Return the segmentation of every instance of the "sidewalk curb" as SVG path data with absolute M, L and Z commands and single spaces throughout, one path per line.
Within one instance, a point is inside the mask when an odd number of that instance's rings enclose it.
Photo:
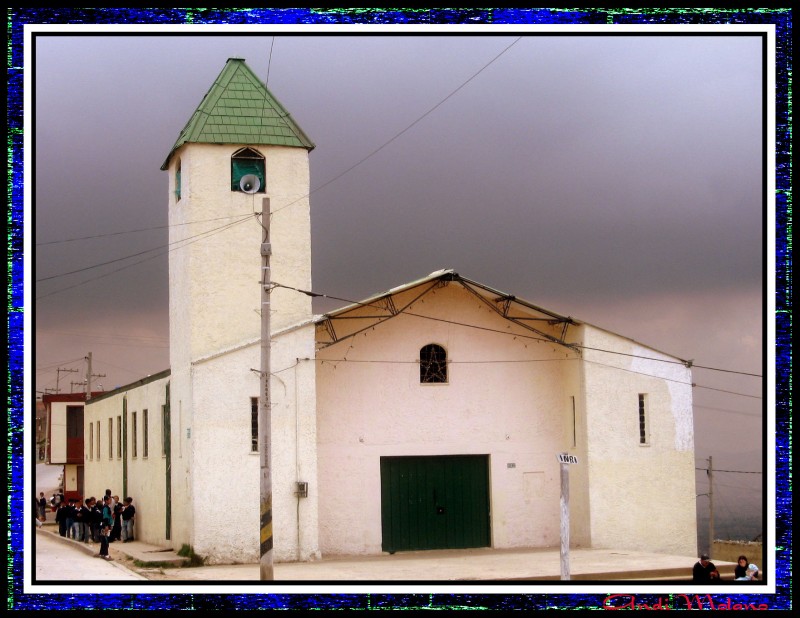
M 42 534 L 54 538 L 64 545 L 70 545 L 78 549 L 84 553 L 91 556 L 97 556 L 99 549 L 99 543 L 87 544 L 83 542 L 74 540 L 60 535 L 57 530 L 47 530 L 43 527 L 36 529 L 36 534 Z M 117 568 L 122 570 L 138 579 L 147 581 L 148 579 L 137 572 L 130 569 L 116 560 L 106 561 Z

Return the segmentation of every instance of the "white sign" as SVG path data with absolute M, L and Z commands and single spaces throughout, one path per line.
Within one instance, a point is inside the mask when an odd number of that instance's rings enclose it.
M 578 464 L 578 459 L 576 456 L 565 453 L 558 453 L 557 457 L 560 463 L 569 464 Z

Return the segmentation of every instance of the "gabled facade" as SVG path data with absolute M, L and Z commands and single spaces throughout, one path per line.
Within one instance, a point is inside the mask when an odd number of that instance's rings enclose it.
M 442 271 L 322 317 L 317 324 L 317 392 L 320 543 L 322 554 L 351 554 L 462 547 L 558 547 L 560 540 L 560 452 L 574 455 L 580 464 L 570 467 L 571 542 L 578 547 L 604 547 L 692 555 L 696 546 L 694 464 L 690 371 L 680 360 L 580 321 L 557 314 L 448 271 Z
M 691 378 L 688 363 L 575 319 L 555 313 L 446 270 L 322 316 L 311 315 L 311 274 L 308 152 L 314 145 L 240 59 L 230 59 L 179 137 L 162 168 L 169 172 L 170 276 L 170 370 L 88 402 L 88 426 L 112 427 L 120 418 L 119 447 L 86 463 L 92 486 L 120 488 L 136 500 L 139 539 L 180 549 L 185 544 L 214 564 L 259 562 L 260 497 L 259 464 L 263 450 L 258 422 L 263 242 L 270 242 L 270 301 L 272 525 L 275 561 L 312 560 L 323 554 L 362 554 L 459 547 L 554 547 L 559 543 L 559 453 L 573 454 L 580 462 L 571 469 L 571 538 L 575 546 L 604 547 L 694 555 L 696 540 Z

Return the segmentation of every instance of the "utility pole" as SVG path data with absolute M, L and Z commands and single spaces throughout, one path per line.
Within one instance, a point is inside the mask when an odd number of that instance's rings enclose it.
M 557 454 L 557 458 L 560 464 L 560 484 L 561 488 L 560 495 L 560 580 L 567 581 L 571 579 L 570 564 L 570 518 L 569 495 L 569 465 L 578 464 L 578 457 L 564 452 Z
M 59 384 L 60 380 L 60 373 L 63 372 L 67 373 L 68 372 L 78 372 L 78 369 L 57 368 L 57 378 L 56 393 L 60 392 Z
M 86 385 L 85 398 L 87 402 L 91 397 L 91 377 L 92 363 L 92 354 L 93 353 L 89 352 L 86 358 L 87 362 L 87 370 Z
M 271 451 L 271 411 L 270 388 L 270 346 L 271 342 L 270 323 L 270 304 L 271 282 L 270 262 L 271 248 L 269 232 L 270 220 L 270 200 L 266 196 L 262 201 L 262 224 L 263 232 L 260 253 L 262 260 L 261 301 L 261 365 L 260 369 L 261 393 L 259 400 L 259 415 L 260 451 L 261 455 L 260 472 L 260 580 L 274 580 L 273 562 L 272 507 Z
M 87 362 L 87 370 L 86 385 L 85 398 L 87 402 L 91 397 L 91 377 L 106 377 L 106 374 L 92 374 L 92 354 L 93 353 L 89 352 L 86 358 Z
M 709 517 L 709 545 L 708 552 L 710 556 L 712 554 L 714 538 L 714 511 L 713 488 L 713 460 L 712 456 L 709 456 L 708 461 L 708 468 L 707 473 L 709 481 L 709 493 L 708 491 L 710 512 Z

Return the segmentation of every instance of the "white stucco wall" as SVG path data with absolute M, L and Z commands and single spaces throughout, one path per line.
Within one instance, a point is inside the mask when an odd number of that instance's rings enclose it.
M 50 402 L 50 463 L 53 464 L 65 463 L 67 454 L 66 433 L 66 409 L 68 405 L 82 405 L 81 403 L 71 402 Z
M 170 379 L 167 375 L 162 377 L 147 378 L 89 401 L 84 411 L 85 435 L 85 497 L 93 496 L 100 499 L 107 487 L 122 499 L 127 495 L 132 497 L 136 509 L 135 537 L 141 540 L 158 545 L 171 546 L 173 541 L 167 539 L 166 457 L 162 451 L 162 407 L 166 402 L 166 388 Z M 127 440 L 120 454 L 117 447 L 117 417 L 122 417 L 127 426 L 122 438 Z M 148 449 L 146 458 L 144 452 L 144 410 L 148 411 L 147 435 Z M 109 458 L 108 441 L 108 426 L 110 418 L 113 424 L 112 440 L 113 452 Z M 133 447 L 133 412 L 136 412 L 136 456 Z M 100 425 L 99 460 L 97 456 L 97 421 Z M 89 422 L 95 427 L 92 444 L 89 439 Z
M 586 349 L 584 359 L 586 417 L 589 446 L 586 461 L 590 499 L 592 546 L 688 555 L 693 555 L 696 549 L 695 487 L 691 371 L 674 358 L 597 328 L 585 326 L 582 334 L 583 344 L 589 348 L 617 351 L 622 354 L 612 354 Z M 645 394 L 647 417 L 647 444 L 640 444 L 638 402 L 639 393 Z
M 172 158 L 169 169 L 170 273 L 170 302 L 171 366 L 174 371 L 182 364 L 234 346 L 259 335 L 262 226 L 253 213 L 262 211 L 264 194 L 248 194 L 231 190 L 231 155 L 242 146 L 202 144 L 189 144 L 181 147 Z M 302 148 L 264 146 L 255 148 L 265 156 L 267 194 L 273 214 L 269 222 L 272 251 L 270 262 L 272 280 L 307 291 L 311 286 L 311 267 L 308 152 Z M 279 288 L 272 292 L 273 328 L 278 331 L 308 319 L 311 314 L 311 298 L 293 291 Z M 179 162 L 181 166 L 182 191 L 180 201 L 174 195 L 175 169 Z M 218 228 L 245 219 L 223 231 Z
M 192 546 L 197 554 L 208 557 L 210 563 L 257 563 L 260 556 L 259 541 L 260 465 L 259 452 L 251 451 L 251 398 L 260 394 L 260 343 L 256 342 L 215 357 L 195 361 L 192 366 L 194 407 L 204 413 L 194 415 L 186 448 L 194 454 L 192 467 L 193 491 L 189 505 L 194 523 Z M 308 326 L 275 336 L 271 350 L 272 447 L 273 559 L 277 562 L 318 558 L 315 398 L 314 335 L 313 325 Z M 299 498 L 294 494 L 296 481 L 309 482 L 309 498 Z
M 488 454 L 489 458 L 492 546 L 500 548 L 522 546 L 556 546 L 559 541 L 559 469 L 555 453 L 567 449 L 565 423 L 569 393 L 565 387 L 565 373 L 575 357 L 561 346 L 530 340 L 531 333 L 509 323 L 454 283 L 426 296 L 412 307 L 414 312 L 450 321 L 426 320 L 402 314 L 361 334 L 318 351 L 317 383 L 320 496 L 320 543 L 323 554 L 376 554 L 382 552 L 380 460 L 381 456 L 416 455 Z M 446 348 L 450 362 L 448 384 L 420 384 L 418 359 L 421 346 L 434 342 Z M 456 322 L 521 334 L 517 337 L 459 326 Z M 403 306 L 417 291 L 395 299 L 396 306 Z

